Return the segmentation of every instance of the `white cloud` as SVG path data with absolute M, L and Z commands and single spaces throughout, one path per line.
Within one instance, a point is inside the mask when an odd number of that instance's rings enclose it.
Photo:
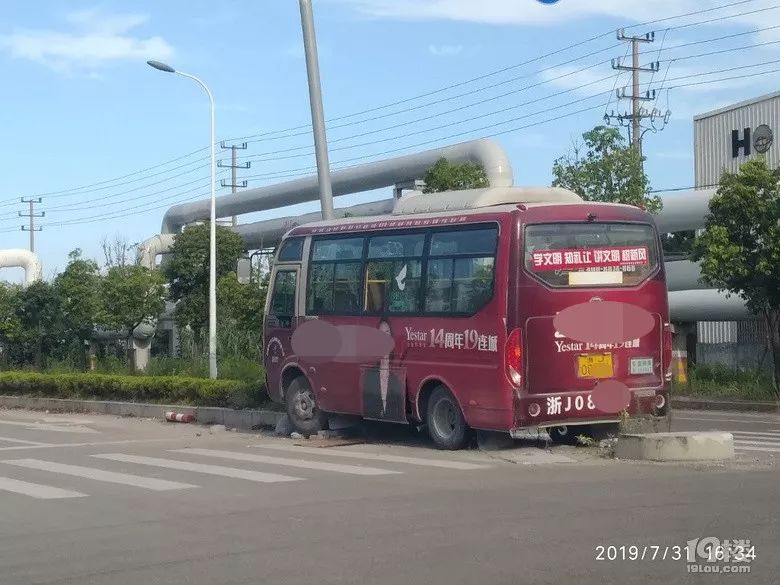
M 352 6 L 358 11 L 371 17 L 413 21 L 430 20 L 449 20 L 496 24 L 533 25 L 554 25 L 562 22 L 592 18 L 607 18 L 634 22 L 654 20 L 665 16 L 719 7 L 723 7 L 723 0 L 690 0 L 683 2 L 676 0 L 563 0 L 552 6 L 530 0 L 332 0 L 331 1 Z M 780 11 L 769 11 L 741 17 L 736 21 L 765 27 L 768 19 L 778 23 Z M 747 6 L 739 6 L 712 13 L 713 17 L 746 12 L 772 6 L 772 0 L 759 0 Z
M 148 21 L 148 15 L 138 14 L 108 14 L 96 9 L 79 11 L 68 14 L 65 19 L 71 26 L 71 30 L 65 31 L 42 29 L 16 29 L 7 34 L 0 34 L 0 50 L 15 58 L 33 61 L 63 72 L 91 70 L 119 61 L 141 61 L 152 58 L 166 60 L 174 53 L 171 45 L 160 36 L 142 37 L 133 33 L 135 29 Z
M 432 55 L 438 57 L 450 57 L 460 55 L 463 51 L 464 48 L 463 45 L 450 45 L 446 44 L 440 45 L 430 44 L 428 47 L 428 52 Z

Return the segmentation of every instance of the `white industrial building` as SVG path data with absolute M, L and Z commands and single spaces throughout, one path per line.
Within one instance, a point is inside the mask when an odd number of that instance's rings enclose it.
M 775 145 L 775 133 L 780 131 L 780 91 L 699 115 L 694 117 L 694 138 L 695 184 L 697 189 L 717 187 L 723 171 L 737 172 L 742 164 L 754 157 L 763 156 L 774 169 L 780 165 L 780 146 Z M 733 366 L 755 367 L 765 354 L 766 339 L 764 322 L 759 321 L 741 321 L 737 322 L 698 322 L 696 329 L 696 338 L 687 343 L 689 358 L 704 362 L 718 362 Z M 764 356 L 763 366 L 768 367 L 772 360 Z

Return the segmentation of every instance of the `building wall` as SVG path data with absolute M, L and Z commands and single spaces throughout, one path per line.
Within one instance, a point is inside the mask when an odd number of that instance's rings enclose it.
M 742 321 L 738 322 L 697 322 L 696 362 L 704 364 L 721 364 L 734 368 L 755 369 L 759 367 L 767 372 L 771 371 L 772 361 L 768 354 L 767 333 L 765 323 L 761 321 Z
M 743 163 L 758 156 L 765 156 L 771 167 L 780 167 L 780 145 L 776 144 L 780 137 L 780 91 L 694 117 L 694 132 L 695 184 L 698 189 L 717 186 L 723 171 L 737 172 Z M 736 368 L 760 368 L 771 371 L 771 360 L 767 354 L 766 328 L 762 321 L 742 321 L 738 322 L 698 322 L 696 329 L 695 360 L 700 364 L 722 364 Z M 763 154 L 757 151 L 756 130 L 763 125 L 768 126 L 771 131 L 773 140 L 768 150 Z M 746 140 L 745 129 L 749 129 L 750 137 Z
M 697 188 L 716 186 L 724 169 L 735 173 L 741 164 L 758 155 L 755 146 L 756 129 L 763 125 L 769 126 L 777 141 L 780 130 L 780 92 L 694 117 L 695 183 Z M 737 131 L 737 140 L 745 139 L 745 128 L 750 130 L 749 157 L 744 147 L 740 147 L 736 158 L 734 154 L 733 132 Z M 780 146 L 773 143 L 765 155 L 773 168 L 780 165 Z

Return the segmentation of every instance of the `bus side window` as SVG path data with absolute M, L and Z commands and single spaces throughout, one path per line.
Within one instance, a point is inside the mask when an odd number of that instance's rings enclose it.
M 269 314 L 269 325 L 284 328 L 291 328 L 293 318 L 295 315 L 295 304 L 297 276 L 296 271 L 290 270 L 279 270 L 276 275 L 272 292 L 271 304 Z
M 420 309 L 420 296 L 422 256 L 426 237 L 424 233 L 375 235 L 369 239 L 368 258 L 364 287 L 364 310 L 369 313 L 418 313 Z
M 279 252 L 278 259 L 281 262 L 299 262 L 302 260 L 303 242 L 303 238 L 291 238 L 284 241 Z
M 473 314 L 486 304 L 493 296 L 494 271 L 498 232 L 496 228 L 451 231 L 434 233 L 431 240 L 425 295 L 425 312 L 432 313 Z

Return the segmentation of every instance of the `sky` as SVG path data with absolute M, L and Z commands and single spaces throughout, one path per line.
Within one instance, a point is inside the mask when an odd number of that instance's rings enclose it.
M 315 173 L 299 9 L 296 0 L 150 1 L 4 0 L 0 34 L 0 123 L 4 131 L 0 173 L 0 249 L 27 248 L 29 234 L 20 230 L 21 197 L 41 197 L 42 229 L 35 243 L 48 279 L 67 264 L 68 251 L 78 248 L 102 263 L 101 240 L 120 237 L 133 244 L 159 233 L 162 216 L 169 205 L 208 197 L 209 101 L 193 81 L 150 69 L 144 61 L 156 58 L 203 79 L 215 94 L 218 139 L 230 141 L 244 136 L 248 149 L 239 151 L 240 162 L 251 161 L 251 168 L 238 171 L 251 188 Z M 495 138 L 510 155 L 517 185 L 550 185 L 553 161 L 566 153 L 583 132 L 602 122 L 605 111 L 625 111 L 629 103 L 616 101 L 613 91 L 629 82 L 613 70 L 609 61 L 626 57 L 628 45 L 617 40 L 615 30 L 625 26 L 627 34 L 655 33 L 655 42 L 642 45 L 642 64 L 660 61 L 659 73 L 643 75 L 643 90 L 656 89 L 658 99 L 646 106 L 672 112 L 665 126 L 661 120 L 645 136 L 646 169 L 656 190 L 693 185 L 693 115 L 775 91 L 780 80 L 780 2 L 772 0 L 563 0 L 553 4 L 519 0 L 314 0 L 325 110 L 333 169 L 486 136 Z M 242 222 L 319 210 L 315 202 L 241 217 Z M 338 207 L 389 197 L 389 189 L 337 198 Z M 19 283 L 21 269 L 1 269 L 0 278 Z

